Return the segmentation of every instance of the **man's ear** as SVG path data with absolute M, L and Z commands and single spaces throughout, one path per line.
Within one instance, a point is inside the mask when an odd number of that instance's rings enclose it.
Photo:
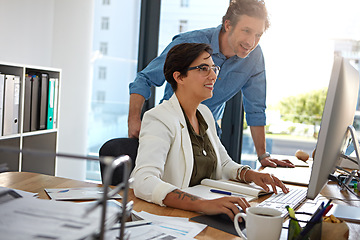
M 174 79 L 178 84 L 182 84 L 183 80 L 180 72 L 176 71 L 173 73 L 173 77 Z
M 230 31 L 232 27 L 231 24 L 230 20 L 225 20 L 224 24 L 224 28 L 226 32 Z

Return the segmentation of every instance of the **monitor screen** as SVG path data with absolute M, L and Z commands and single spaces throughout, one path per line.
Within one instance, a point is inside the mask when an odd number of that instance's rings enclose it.
M 347 60 L 339 56 L 335 56 L 325 104 L 323 112 L 320 130 L 316 147 L 311 175 L 307 194 L 307 198 L 314 199 L 320 192 L 326 183 L 327 183 L 329 174 L 333 173 L 340 159 L 340 155 L 345 150 L 348 137 L 347 127 L 353 124 L 359 89 L 359 73 Z

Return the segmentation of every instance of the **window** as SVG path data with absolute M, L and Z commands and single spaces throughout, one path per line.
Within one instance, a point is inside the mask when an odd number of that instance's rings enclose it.
M 97 102 L 100 103 L 104 103 L 106 99 L 106 93 L 103 91 L 98 91 L 97 94 Z
M 87 153 L 91 156 L 98 156 L 100 147 L 108 140 L 117 137 L 127 137 L 127 120 L 129 99 L 128 84 L 135 79 L 137 71 L 137 65 L 140 12 L 141 0 L 121 0 L 111 1 L 111 12 L 109 9 L 110 0 L 94 0 L 94 22 L 93 35 L 93 41 L 91 61 L 92 65 L 92 87 L 88 129 Z M 87 165 L 86 180 L 101 181 L 99 163 L 95 161 L 87 161 Z M 102 21 L 105 24 L 104 16 L 111 20 L 111 29 L 109 26 L 107 31 L 102 31 Z M 106 79 L 106 81 L 99 81 L 99 79 Z M 124 38 L 123 32 L 128 36 Z
M 101 54 L 106 55 L 107 55 L 108 51 L 108 43 L 106 42 L 101 42 L 100 45 L 100 49 L 99 49 Z
M 350 0 L 340 5 L 334 1 L 326 2 L 326 10 L 323 9 L 325 1 L 314 2 L 310 0 L 299 1 L 295 0 L 266 1 L 270 17 L 271 26 L 263 36 L 260 42 L 265 58 L 267 81 L 267 121 L 266 134 L 267 150 L 273 154 L 293 155 L 297 149 L 302 149 L 311 155 L 316 143 L 316 133 L 319 127 L 319 121 L 309 121 L 315 116 L 308 116 L 307 122 L 299 122 L 284 120 L 284 114 L 279 111 L 278 106 L 280 102 L 290 97 L 327 87 L 331 71 L 334 50 L 341 47 L 342 54 L 350 50 L 357 53 L 352 53 L 352 58 L 359 59 L 359 42 L 336 44 L 333 39 L 359 39 L 358 30 L 360 26 L 360 22 L 355 20 L 359 13 L 359 3 L 355 0 Z M 170 41 L 172 37 L 182 31 L 189 31 L 209 27 L 214 27 L 220 24 L 230 1 L 210 1 L 192 0 L 191 5 L 185 11 L 170 1 L 161 1 L 161 18 L 159 40 L 159 52 L 160 54 Z M 257 157 L 249 128 L 245 125 L 243 133 L 241 162 L 256 168 Z M 156 88 L 156 103 L 162 100 L 163 88 Z M 187 6 L 187 1 L 181 1 L 181 6 Z M 308 12 L 304 19 L 303 12 Z M 323 14 L 319 19 L 319 12 Z M 281 9 L 290 9 L 285 12 Z M 313 6 L 310 10 L 307 6 Z M 178 26 L 174 26 L 177 22 Z
M 99 66 L 99 69 L 98 74 L 99 72 L 98 76 L 98 79 L 102 80 L 106 79 L 106 69 L 107 71 L 106 67 L 101 66 L 100 68 Z
M 109 17 L 102 17 L 101 22 L 101 30 L 108 30 L 109 28 Z
M 187 30 L 188 21 L 186 20 L 180 20 L 179 27 L 179 33 L 186 32 Z
M 180 6 L 184 8 L 189 7 L 189 1 L 191 0 L 181 0 Z
M 316 94 L 315 97 L 319 98 L 319 91 L 328 87 L 332 66 L 334 51 L 341 52 L 342 56 L 351 59 L 360 59 L 359 45 L 358 36 L 360 24 L 354 24 L 355 16 L 359 16 L 359 5 L 356 0 L 347 1 L 343 4 L 338 4 L 334 1 L 322 1 L 316 2 L 309 0 L 298 1 L 292 0 L 266 1 L 270 17 L 271 26 L 263 36 L 260 43 L 265 57 L 267 84 L 267 120 L 266 135 L 267 151 L 273 154 L 277 154 L 294 156 L 296 150 L 301 149 L 311 155 L 315 148 L 320 122 L 314 114 L 300 114 L 299 105 L 291 102 L 292 99 L 300 99 L 302 94 Z M 241 162 L 255 166 L 256 160 L 256 154 L 249 128 L 244 128 Z M 280 105 L 286 105 L 291 111 L 284 111 Z M 322 109 L 319 110 L 320 118 L 322 114 Z M 304 18 L 303 12 L 307 12 Z M 286 12 L 280 9 L 287 9 Z
M 222 17 L 225 13 L 229 4 L 229 0 L 213 0 L 209 1 L 199 0 L 191 0 L 191 4 L 189 4 L 190 0 L 181 0 L 181 7 L 187 7 L 179 12 L 179 6 L 177 1 L 161 1 L 161 14 L 160 19 L 159 42 L 158 53 L 160 54 L 171 41 L 172 37 L 182 32 L 218 26 L 221 21 Z M 158 104 L 162 98 L 165 86 L 165 85 L 156 88 L 155 103 Z

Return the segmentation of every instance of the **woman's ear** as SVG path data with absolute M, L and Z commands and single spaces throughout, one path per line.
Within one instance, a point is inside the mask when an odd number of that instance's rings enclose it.
M 175 81 L 179 84 L 181 84 L 183 81 L 182 77 L 180 72 L 176 71 L 173 73 L 173 77 Z

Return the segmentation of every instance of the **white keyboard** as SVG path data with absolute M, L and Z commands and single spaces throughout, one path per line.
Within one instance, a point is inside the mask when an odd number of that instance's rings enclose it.
M 260 205 L 257 206 L 274 208 L 282 212 L 282 217 L 286 217 L 288 214 L 286 207 L 288 205 L 293 209 L 295 210 L 306 198 L 307 192 L 307 188 L 302 188 L 296 189 L 295 188 L 290 190 L 288 194 L 281 193 L 275 194 L 274 194 L 270 197 L 259 204 Z

